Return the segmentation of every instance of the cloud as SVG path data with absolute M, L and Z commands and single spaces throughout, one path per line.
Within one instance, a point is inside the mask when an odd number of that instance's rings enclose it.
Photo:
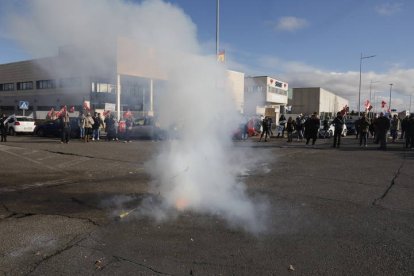
M 346 72 L 331 71 L 313 66 L 302 62 L 285 60 L 274 56 L 261 56 L 256 58 L 255 65 L 251 66 L 248 74 L 253 75 L 268 75 L 289 83 L 289 87 L 320 87 L 349 100 L 351 109 L 356 109 L 358 100 L 359 88 L 359 71 L 344 71 Z M 372 102 L 374 102 L 374 95 L 377 100 L 385 98 L 388 102 L 389 97 L 390 83 L 394 83 L 392 90 L 392 97 L 393 107 L 401 111 L 409 108 L 409 96 L 413 94 L 414 86 L 410 81 L 414 75 L 414 69 L 404 69 L 395 67 L 384 73 L 379 73 L 367 71 L 362 73 L 361 94 L 361 102 L 370 98 L 370 89 Z M 371 80 L 376 81 L 371 85 Z
M 283 31 L 292 32 L 306 27 L 310 24 L 307 21 L 307 20 L 291 16 L 287 17 L 283 17 L 278 20 L 275 26 L 275 30 L 278 31 Z
M 384 3 L 379 5 L 378 4 L 375 8 L 375 10 L 379 15 L 386 16 L 390 16 L 395 14 L 401 11 L 403 6 L 402 3 Z

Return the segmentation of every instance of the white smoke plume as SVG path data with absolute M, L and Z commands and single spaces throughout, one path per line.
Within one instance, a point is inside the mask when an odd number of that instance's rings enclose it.
M 154 181 L 153 191 L 161 196 L 163 202 L 155 209 L 157 218 L 168 218 L 172 211 L 191 211 L 203 214 L 216 215 L 224 219 L 232 226 L 255 232 L 265 229 L 266 203 L 259 204 L 247 195 L 246 187 L 238 177 L 250 169 L 245 157 L 232 145 L 231 134 L 238 126 L 240 119 L 228 86 L 226 67 L 217 63 L 214 55 L 206 56 L 201 55 L 201 48 L 196 38 L 196 27 L 189 17 L 178 7 L 160 0 L 144 1 L 138 4 L 130 1 L 95 0 L 59 0 L 53 1 L 37 0 L 35 1 L 24 1 L 6 6 L 8 16 L 2 24 L 6 24 L 8 33 L 35 57 L 54 55 L 59 46 L 71 44 L 81 48 L 96 69 L 107 66 L 117 37 L 128 37 L 151 49 L 155 57 L 154 62 L 168 79 L 168 88 L 160 100 L 160 114 L 158 114 L 161 125 L 178 124 L 180 133 L 180 139 L 165 143 L 162 150 L 149 164 L 149 169 Z M 19 9 L 20 4 L 26 8 Z M 128 54 L 136 56 L 136 52 Z

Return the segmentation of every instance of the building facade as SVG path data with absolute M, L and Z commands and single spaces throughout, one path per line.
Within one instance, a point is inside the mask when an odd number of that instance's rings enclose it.
M 288 83 L 276 79 L 268 76 L 259 76 L 255 77 L 245 77 L 244 102 L 245 102 L 244 109 L 244 113 L 250 116 L 259 115 L 270 116 L 276 124 L 281 113 L 283 113 L 288 102 Z
M 319 87 L 311 87 L 307 88 L 292 88 L 292 99 L 289 99 L 289 104 L 291 107 L 291 114 L 311 114 L 316 111 L 322 118 L 329 116 L 331 118 L 335 116 L 337 112 L 341 111 L 344 107 L 349 105 L 349 101 L 346 99 L 336 95 L 331 92 Z
M 105 52 L 106 56 L 86 54 L 82 51 L 73 47 L 61 47 L 57 56 L 11 63 L 0 65 L 0 112 L 8 114 L 21 114 L 22 112 L 19 108 L 19 102 L 24 101 L 30 103 L 26 115 L 32 114 L 36 119 L 43 119 L 51 108 L 59 109 L 62 105 L 73 106 L 78 111 L 83 109 L 83 102 L 88 101 L 92 110 L 103 110 L 110 106 L 115 107 L 116 114 L 119 119 L 122 112 L 129 109 L 139 116 L 154 115 L 157 111 L 157 101 L 167 90 L 168 78 L 157 63 L 154 49 L 141 47 L 130 40 L 119 37 L 116 46 L 109 51 Z M 231 87 L 233 97 L 241 112 L 244 104 L 244 73 L 228 71 L 227 79 Z

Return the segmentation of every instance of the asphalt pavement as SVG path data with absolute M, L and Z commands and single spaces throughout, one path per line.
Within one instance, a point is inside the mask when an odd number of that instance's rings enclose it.
M 287 143 L 285 138 L 273 138 L 266 142 L 258 142 L 256 137 L 245 141 L 235 141 L 232 146 L 235 150 L 245 152 L 250 162 L 260 162 L 248 173 L 239 177 L 246 185 L 249 196 L 265 199 L 269 206 L 266 232 L 251 233 L 230 225 L 218 215 L 210 215 L 187 211 L 180 212 L 175 218 L 161 222 L 145 216 L 133 214 L 144 198 L 156 197 L 150 187 L 151 178 L 146 169 L 147 162 L 167 141 L 136 140 L 129 143 L 100 141 L 85 143 L 79 140 L 71 140 L 69 144 L 60 144 L 57 139 L 26 136 L 8 137 L 8 142 L 0 144 L 0 275 L 414 275 L 414 151 L 404 149 L 401 140 L 389 145 L 387 151 L 377 150 L 377 145 L 370 143 L 367 148 L 361 148 L 354 137 L 344 137 L 340 148 L 331 148 L 331 139 L 318 139 L 314 148 L 299 141 Z M 127 210 L 132 212 L 120 219 Z

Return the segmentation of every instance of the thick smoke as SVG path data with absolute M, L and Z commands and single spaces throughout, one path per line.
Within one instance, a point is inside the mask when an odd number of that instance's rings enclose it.
M 163 150 L 147 165 L 153 177 L 153 191 L 160 196 L 162 203 L 151 207 L 157 218 L 168 218 L 170 214 L 182 211 L 189 211 L 220 216 L 233 226 L 256 232 L 264 229 L 265 204 L 257 204 L 246 194 L 246 187 L 237 177 L 249 170 L 245 157 L 233 147 L 231 140 L 231 132 L 237 128 L 240 120 L 227 80 L 227 72 L 223 65 L 217 63 L 214 55 L 203 56 L 196 38 L 196 27 L 191 20 L 179 7 L 158 0 L 144 1 L 140 4 L 123 1 L 101 0 L 90 0 L 46 1 L 39 0 L 25 2 L 28 8 L 21 15 L 15 12 L 16 6 L 11 6 L 7 20 L 10 34 L 35 57 L 53 55 L 59 46 L 71 44 L 79 46 L 96 69 L 109 64 L 114 44 L 119 36 L 135 39 L 142 46 L 150 48 L 158 68 L 168 79 L 168 88 L 160 100 L 160 110 L 159 119 L 162 126 L 178 125 L 180 138 L 163 144 Z M 130 54 L 136 56 L 135 52 Z

